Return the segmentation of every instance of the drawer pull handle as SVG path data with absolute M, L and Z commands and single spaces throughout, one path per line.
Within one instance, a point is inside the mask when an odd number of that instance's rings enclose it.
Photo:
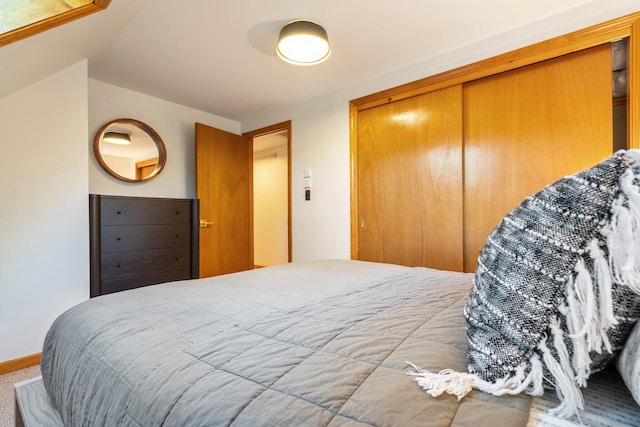
M 117 213 L 118 215 L 122 214 L 122 211 L 118 210 Z
M 121 237 L 117 237 L 117 241 L 121 241 L 123 239 Z
M 176 261 L 181 261 L 181 257 L 176 257 Z
M 122 268 L 122 264 L 117 264 L 117 268 Z
M 180 238 L 180 235 L 178 234 L 176 234 L 176 238 Z

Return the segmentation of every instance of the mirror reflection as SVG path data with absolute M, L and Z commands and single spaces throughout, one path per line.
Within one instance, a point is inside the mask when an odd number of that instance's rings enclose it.
M 160 136 L 149 125 L 134 119 L 117 119 L 105 124 L 96 134 L 94 140 L 94 153 L 99 163 L 108 173 L 117 178 L 129 182 L 139 182 L 152 179 L 160 173 L 166 161 L 166 149 Z

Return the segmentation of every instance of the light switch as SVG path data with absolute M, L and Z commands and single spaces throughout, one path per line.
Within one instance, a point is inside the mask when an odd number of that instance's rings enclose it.
M 311 178 L 311 169 L 309 168 L 304 168 L 303 173 L 303 177 L 306 178 Z
M 310 189 L 312 187 L 311 183 L 311 179 L 309 178 L 304 178 L 303 183 L 305 189 Z

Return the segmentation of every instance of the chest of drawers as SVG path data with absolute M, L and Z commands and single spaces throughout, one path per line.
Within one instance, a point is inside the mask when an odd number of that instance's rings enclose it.
M 90 292 L 91 297 L 149 285 L 198 277 L 198 202 L 193 199 L 150 198 L 142 197 L 110 196 L 91 194 L 89 198 L 90 208 L 90 255 L 91 259 Z

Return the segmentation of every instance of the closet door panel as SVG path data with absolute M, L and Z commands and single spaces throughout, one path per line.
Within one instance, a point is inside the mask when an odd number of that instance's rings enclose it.
M 460 85 L 359 112 L 357 127 L 359 228 L 358 233 L 358 259 L 364 260 L 461 271 L 463 267 L 462 258 L 462 89 Z
M 524 198 L 565 175 L 574 173 L 600 161 L 613 152 L 611 72 L 611 50 L 608 44 L 464 84 L 463 88 L 465 179 L 464 199 L 465 249 L 465 271 L 474 271 L 478 255 L 488 236 L 503 216 L 520 203 Z

